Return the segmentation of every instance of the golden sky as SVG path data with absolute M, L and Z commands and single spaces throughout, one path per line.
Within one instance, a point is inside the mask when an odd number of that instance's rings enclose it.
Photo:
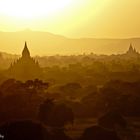
M 27 29 L 51 32 L 51 33 L 60 34 L 69 37 L 97 37 L 101 38 L 105 37 L 110 38 L 136 37 L 140 36 L 140 0 L 0 0 L 0 31 L 15 31 Z

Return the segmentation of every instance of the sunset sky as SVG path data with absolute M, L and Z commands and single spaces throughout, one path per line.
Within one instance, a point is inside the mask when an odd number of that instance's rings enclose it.
M 69 37 L 101 37 L 99 38 L 106 37 L 116 38 L 131 37 L 136 37 L 140 36 L 140 20 L 139 16 L 140 12 L 140 0 L 0 0 L 0 31 L 15 31 L 27 29 L 51 32 L 51 33 L 60 34 Z

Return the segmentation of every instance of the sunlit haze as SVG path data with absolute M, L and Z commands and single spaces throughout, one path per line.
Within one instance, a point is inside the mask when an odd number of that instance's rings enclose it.
M 101 38 L 104 37 L 115 38 L 136 37 L 140 36 L 140 29 L 136 28 L 140 26 L 139 12 L 140 14 L 140 0 L 0 0 L 0 19 L 1 23 L 0 26 L 0 30 L 5 31 L 12 31 L 23 30 L 27 28 L 34 30 L 45 31 L 54 33 L 59 34 L 70 37 L 97 37 Z
M 82 43 L 82 41 L 78 43 L 77 41 L 70 42 L 58 37 L 48 34 L 49 38 L 48 39 L 46 34 L 31 33 L 11 35 L 9 32 L 23 31 L 27 29 L 34 31 L 48 32 L 54 34 L 61 35 L 68 38 L 127 38 L 140 37 L 140 20 L 139 16 L 140 10 L 140 0 L 0 0 L 0 31 L 7 32 L 7 36 L 2 34 L 0 39 L 1 43 L 4 47 L 1 48 L 1 51 L 4 51 L 14 53 L 20 53 L 22 49 L 21 45 L 23 44 L 26 39 L 31 49 L 32 54 L 39 54 L 43 55 L 50 54 L 77 53 L 90 52 L 110 54 L 115 53 L 121 53 L 125 51 L 128 47 L 130 40 L 118 45 L 116 40 L 116 44 L 108 42 L 107 44 L 104 42 L 95 43 L 94 41 L 90 42 L 90 41 Z M 139 46 L 138 42 L 136 43 L 132 41 L 135 47 Z M 100 46 L 108 46 L 108 48 L 103 48 Z M 114 47 L 110 49 L 109 45 Z M 78 48 L 74 47 L 76 46 L 81 46 Z M 39 47 L 41 43 L 42 48 Z M 121 47 L 124 45 L 125 49 Z

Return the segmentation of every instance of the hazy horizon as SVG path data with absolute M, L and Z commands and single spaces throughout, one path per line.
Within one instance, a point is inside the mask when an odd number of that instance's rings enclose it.
M 85 53 L 106 54 L 117 54 L 126 52 L 131 42 L 136 49 L 136 50 L 140 51 L 140 28 L 138 28 L 140 24 L 139 14 L 140 10 L 140 0 L 119 0 L 115 1 L 109 0 L 81 0 L 77 1 L 73 0 L 35 0 L 37 1 L 29 0 L 0 0 L 0 18 L 1 22 L 0 27 L 0 44 L 1 46 L 0 51 L 15 54 L 21 54 L 25 41 L 28 41 L 28 46 L 30 50 L 32 55 L 53 55 L 58 54 L 62 55 L 79 54 Z
M 6 52 L 12 54 L 21 54 L 22 50 L 24 46 L 24 42 L 27 41 L 28 47 L 30 51 L 32 56 L 38 55 L 40 56 L 49 55 L 57 55 L 55 54 L 64 55 L 76 55 L 85 53 L 87 54 L 91 53 L 98 54 L 103 54 L 107 55 L 114 54 L 120 54 L 125 53 L 128 49 L 130 45 L 131 42 L 133 46 L 137 51 L 140 51 L 140 38 L 123 38 L 119 39 L 115 38 L 85 38 L 69 38 L 61 35 L 55 34 L 49 32 L 35 31 L 30 30 L 28 29 L 20 31 L 12 32 L 1 32 L 0 30 L 0 44 L 1 46 L 0 51 L 2 52 Z
M 6 31 L 0 30 L 0 32 L 7 33 L 11 33 L 26 32 L 36 32 L 47 33 L 60 36 L 65 38 L 72 39 L 113 39 L 111 40 L 116 39 L 139 39 L 140 38 L 140 34 L 139 36 L 134 36 L 126 37 L 128 36 L 120 37 L 96 37 L 92 36 L 88 37 L 89 36 L 77 37 L 79 36 L 75 37 L 69 36 L 61 34 L 60 34 L 53 32 L 46 31 L 40 30 L 35 30 L 31 29 L 27 28 L 29 29 L 24 28 L 26 29 L 11 31 Z

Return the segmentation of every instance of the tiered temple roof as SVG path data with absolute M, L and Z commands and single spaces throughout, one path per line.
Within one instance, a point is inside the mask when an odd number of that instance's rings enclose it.
M 24 48 L 22 52 L 22 57 L 17 60 L 17 61 L 12 64 L 11 65 L 8 71 L 9 71 L 9 74 L 11 78 L 14 78 L 20 80 L 31 80 L 36 78 L 40 78 L 39 77 L 41 73 L 41 69 L 37 61 L 34 60 L 30 55 L 29 48 L 28 50 L 27 43 L 25 42 Z

